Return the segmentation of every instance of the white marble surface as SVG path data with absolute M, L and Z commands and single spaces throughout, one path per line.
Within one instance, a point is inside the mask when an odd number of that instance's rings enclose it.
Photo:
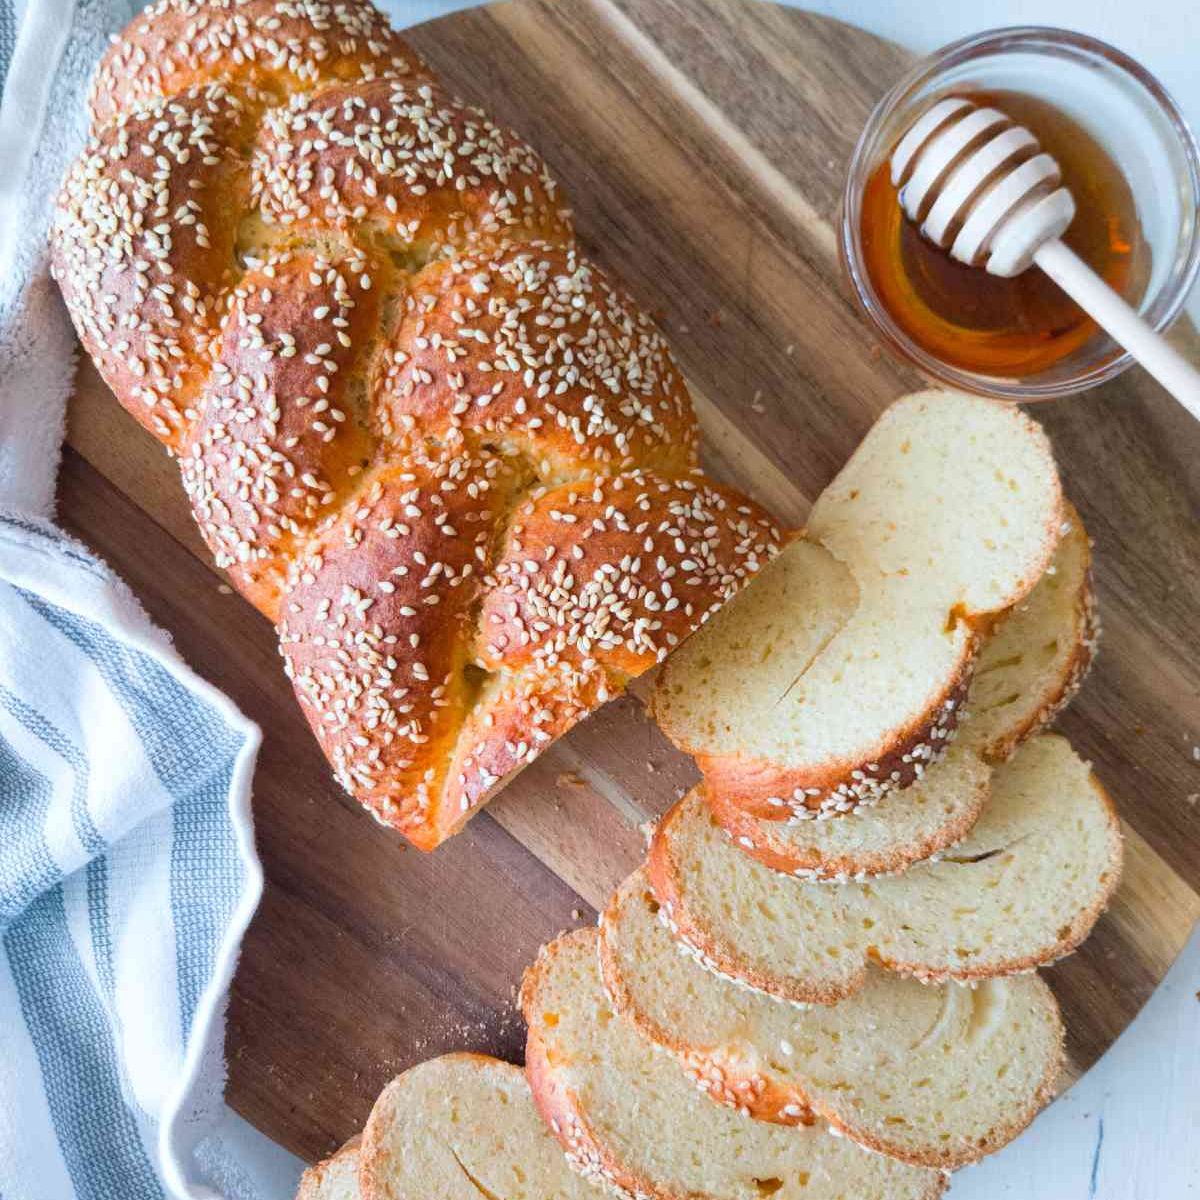
M 1144 1010 L 1102 1061 L 1035 1121 L 1033 1127 L 1002 1152 L 954 1177 L 952 1200 L 1191 1200 L 1200 1196 L 1200 932 Z M 811 0 L 808 7 L 870 29 L 921 52 L 968 34 L 1004 24 L 1050 24 L 1079 29 L 1112 42 L 1149 66 L 1179 101 L 1194 128 L 1200 129 L 1200 70 L 1197 52 L 1200 13 L 1194 0 L 1150 0 L 1142 5 L 1116 0 L 974 0 Z M 301 1165 L 242 1123 L 239 1133 L 267 1196 L 290 1199 Z M 472 0 L 379 0 L 400 26 L 470 6 Z M 1191 312 L 1198 314 L 1200 298 L 1192 297 Z

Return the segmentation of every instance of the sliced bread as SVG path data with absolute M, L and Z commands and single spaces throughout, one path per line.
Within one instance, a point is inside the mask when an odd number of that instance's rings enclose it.
M 787 878 L 737 849 L 717 824 L 696 788 L 664 815 L 652 838 L 647 865 L 650 884 L 674 933 L 712 969 L 779 997 L 802 1002 L 832 1003 L 860 989 L 866 981 L 869 959 L 923 980 L 973 980 L 1019 972 L 1069 953 L 1087 936 L 1118 881 L 1122 849 L 1118 818 L 1103 788 L 1063 737 L 1044 733 L 1026 742 L 1008 762 L 994 769 L 988 805 L 967 838 L 938 861 L 919 864 L 900 875 L 841 885 Z
M 1003 615 L 979 655 L 967 700 L 968 713 L 958 736 L 990 762 L 1008 759 L 1023 740 L 1047 726 L 1075 695 L 1090 667 L 1098 644 L 1100 628 L 1093 587 L 1091 543 L 1078 512 L 1069 503 L 1065 505 L 1062 535 L 1050 566 L 1028 597 Z
M 562 1151 L 539 1117 L 521 1069 L 487 1056 L 459 1053 L 432 1059 L 400 1075 L 385 1088 L 374 1105 L 360 1146 L 359 1183 L 363 1200 L 476 1200 L 486 1196 L 510 1200 L 596 1200 L 596 1190 L 569 1168 Z M 340 1193 L 317 1193 L 324 1199 Z
M 1051 564 L 1028 597 L 1006 613 L 980 652 L 954 744 L 943 760 L 929 767 L 921 779 L 908 788 L 892 791 L 877 805 L 834 820 L 777 822 L 758 820 L 710 785 L 704 793 L 717 820 L 741 848 L 772 868 L 802 877 L 837 879 L 897 872 L 950 846 L 966 835 L 983 810 L 990 772 L 983 763 L 1004 761 L 1022 741 L 1043 728 L 1074 695 L 1092 659 L 1099 631 L 1091 583 L 1089 539 L 1078 516 L 1068 504 L 1064 530 Z M 779 619 L 786 621 L 786 604 L 781 601 Z
M 892 791 L 878 803 L 834 819 L 789 822 L 767 821 L 752 816 L 722 794 L 706 787 L 701 791 L 715 819 L 738 847 L 772 869 L 800 878 L 837 882 L 898 872 L 947 848 L 967 835 L 982 813 L 989 793 L 991 769 L 973 749 L 956 741 L 942 759 L 929 766 L 920 780 L 905 788 Z
M 1039 426 L 1014 406 L 954 393 L 925 391 L 891 405 L 812 509 L 806 540 L 796 542 L 667 661 L 654 692 L 653 713 L 668 736 L 696 758 L 711 788 L 762 820 L 849 812 L 917 779 L 943 749 L 966 690 L 981 628 L 1030 592 L 1050 561 L 1062 526 L 1062 492 L 1048 441 Z
M 759 1119 L 786 1124 L 810 1122 L 814 1113 L 859 1143 L 908 1162 L 947 1170 L 975 1160 L 1009 1142 L 1050 1098 L 1062 1059 L 1062 1026 L 1054 996 L 1037 974 L 986 981 L 972 988 L 952 982 L 929 986 L 874 966 L 860 991 L 835 1005 L 800 1007 L 732 985 L 686 957 L 659 918 L 659 906 L 640 869 L 618 889 L 603 914 L 600 927 L 601 964 L 606 988 L 616 1008 L 654 1042 L 675 1053 L 699 1087 L 714 1098 Z
M 358 1185 L 359 1154 L 361 1135 L 355 1135 L 328 1158 L 307 1169 L 302 1175 L 295 1200 L 359 1200 L 361 1194 Z
M 575 1166 L 589 1178 L 625 1195 L 656 1200 L 818 1200 L 898 1200 L 938 1196 L 945 1185 L 942 1174 L 866 1152 L 846 1138 L 834 1138 L 824 1126 L 789 1128 L 753 1121 L 707 1097 L 690 1082 L 671 1054 L 655 1045 L 615 1011 L 602 986 L 594 928 L 565 934 L 544 948 L 524 979 L 520 1001 L 529 1029 L 525 1066 L 536 1102 Z

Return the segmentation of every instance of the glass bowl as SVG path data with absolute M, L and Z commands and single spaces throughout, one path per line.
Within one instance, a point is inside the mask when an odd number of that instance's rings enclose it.
M 861 237 L 861 206 L 866 182 L 918 116 L 942 95 L 973 89 L 1024 92 L 1049 102 L 1085 128 L 1123 170 L 1131 189 L 1153 266 L 1137 309 L 1160 332 L 1178 316 L 1200 269 L 1200 150 L 1173 98 L 1145 69 L 1117 49 L 1084 34 L 1048 27 L 1011 27 L 983 33 L 951 44 L 920 62 L 885 95 L 871 115 L 855 149 L 843 197 L 840 244 L 842 258 L 858 300 L 889 348 L 940 383 L 993 396 L 1022 401 L 1053 398 L 1087 389 L 1116 376 L 1134 361 L 1100 330 L 1069 355 L 1037 373 L 1018 377 L 983 374 L 944 362 L 922 347 L 895 321 L 877 296 L 865 265 Z

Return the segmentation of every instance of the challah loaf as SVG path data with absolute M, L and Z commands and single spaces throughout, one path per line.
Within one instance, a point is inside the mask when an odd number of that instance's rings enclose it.
M 362 1200 L 476 1200 L 486 1197 L 507 1200 L 600 1200 L 600 1193 L 570 1169 L 560 1147 L 540 1119 L 520 1068 L 477 1054 L 457 1053 L 430 1060 L 404 1073 L 387 1086 L 376 1101 L 362 1136 L 358 1177 Z
M 601 917 L 600 934 L 602 974 L 615 1007 L 655 1043 L 673 1052 L 703 1091 L 715 1099 L 759 1119 L 790 1125 L 813 1121 L 813 1113 L 860 1143 L 907 1162 L 949 1169 L 977 1159 L 1012 1140 L 1048 1100 L 1061 1065 L 1063 1032 L 1056 1001 L 1037 974 L 983 982 L 974 989 L 955 983 L 929 985 L 874 967 L 861 990 L 836 1005 L 801 1008 L 732 984 L 685 956 L 658 917 L 658 905 L 640 869 L 617 890 Z
M 767 868 L 734 845 L 713 819 L 696 788 L 664 815 L 652 839 L 648 860 L 649 883 L 674 934 L 711 968 L 783 999 L 831 1004 L 864 986 L 869 959 L 923 980 L 975 980 L 1020 972 L 1068 954 L 1087 936 L 1115 888 L 1121 869 L 1122 845 L 1117 815 L 1098 781 L 1062 736 L 1042 734 L 1023 744 L 1010 761 L 995 768 L 988 803 L 970 834 L 940 861 L 918 864 L 900 875 L 842 884 L 794 879 Z
M 560 937 L 543 949 L 525 977 L 520 1000 L 529 1029 L 525 1063 L 535 1101 L 578 1171 L 625 1196 L 658 1200 L 759 1200 L 767 1194 L 782 1200 L 899 1200 L 936 1198 L 944 1188 L 943 1175 L 864 1151 L 848 1139 L 832 1137 L 823 1125 L 784 1127 L 750 1120 L 710 1099 L 693 1086 L 670 1053 L 656 1046 L 614 1009 L 601 984 L 595 929 L 583 929 Z
M 1077 513 L 1067 504 L 1067 527 L 1049 568 L 1028 597 L 1006 613 L 980 650 L 956 738 L 943 759 L 927 768 L 921 779 L 846 817 L 815 821 L 764 821 L 754 817 L 713 788 L 702 793 L 716 819 L 739 847 L 774 869 L 803 877 L 833 879 L 895 872 L 943 850 L 965 836 L 984 809 L 991 775 L 986 763 L 1006 760 L 1021 742 L 1044 727 L 1075 694 L 1091 661 L 1099 633 L 1091 584 L 1089 540 Z M 780 597 L 776 619 L 786 624 L 794 595 Z M 755 592 L 767 589 L 773 573 L 769 569 L 755 585 Z M 801 600 L 796 615 L 802 620 L 812 609 Z
M 698 761 L 710 790 L 762 820 L 847 813 L 915 780 L 939 756 L 956 723 L 981 634 L 996 616 L 1024 598 L 1043 574 L 1060 535 L 1063 497 L 1048 441 L 1039 426 L 1012 405 L 948 392 L 925 392 L 901 399 L 888 408 L 812 509 L 807 538 L 788 547 L 756 587 L 708 627 L 663 669 L 654 694 L 653 711 L 667 735 Z M 799 608 L 811 604 L 820 610 L 798 617 Z
M 53 229 L 53 268 L 82 342 L 122 404 L 175 455 L 202 535 L 236 587 L 275 623 L 296 694 L 341 783 L 377 816 L 426 849 L 452 833 L 517 769 L 686 637 L 775 552 L 778 531 L 754 504 L 696 474 L 696 427 L 687 392 L 663 339 L 647 315 L 577 251 L 563 200 L 540 157 L 520 139 L 445 93 L 377 11 L 362 0 L 161 0 L 130 25 L 101 63 L 92 96 L 93 134 L 62 188 Z

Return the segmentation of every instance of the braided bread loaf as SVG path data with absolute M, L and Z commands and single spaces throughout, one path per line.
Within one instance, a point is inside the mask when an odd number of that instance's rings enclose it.
M 696 472 L 696 425 L 685 386 L 658 329 L 574 244 L 569 214 L 540 157 L 516 136 L 446 94 L 376 9 L 359 0 L 161 0 L 128 27 L 102 60 L 91 97 L 92 138 L 64 182 L 53 231 L 53 269 L 83 343 L 122 405 L 175 456 L 204 539 L 237 588 L 276 624 L 288 676 L 339 781 L 378 817 L 427 850 L 446 838 L 514 772 L 688 635 L 776 551 L 779 531 L 755 505 Z

